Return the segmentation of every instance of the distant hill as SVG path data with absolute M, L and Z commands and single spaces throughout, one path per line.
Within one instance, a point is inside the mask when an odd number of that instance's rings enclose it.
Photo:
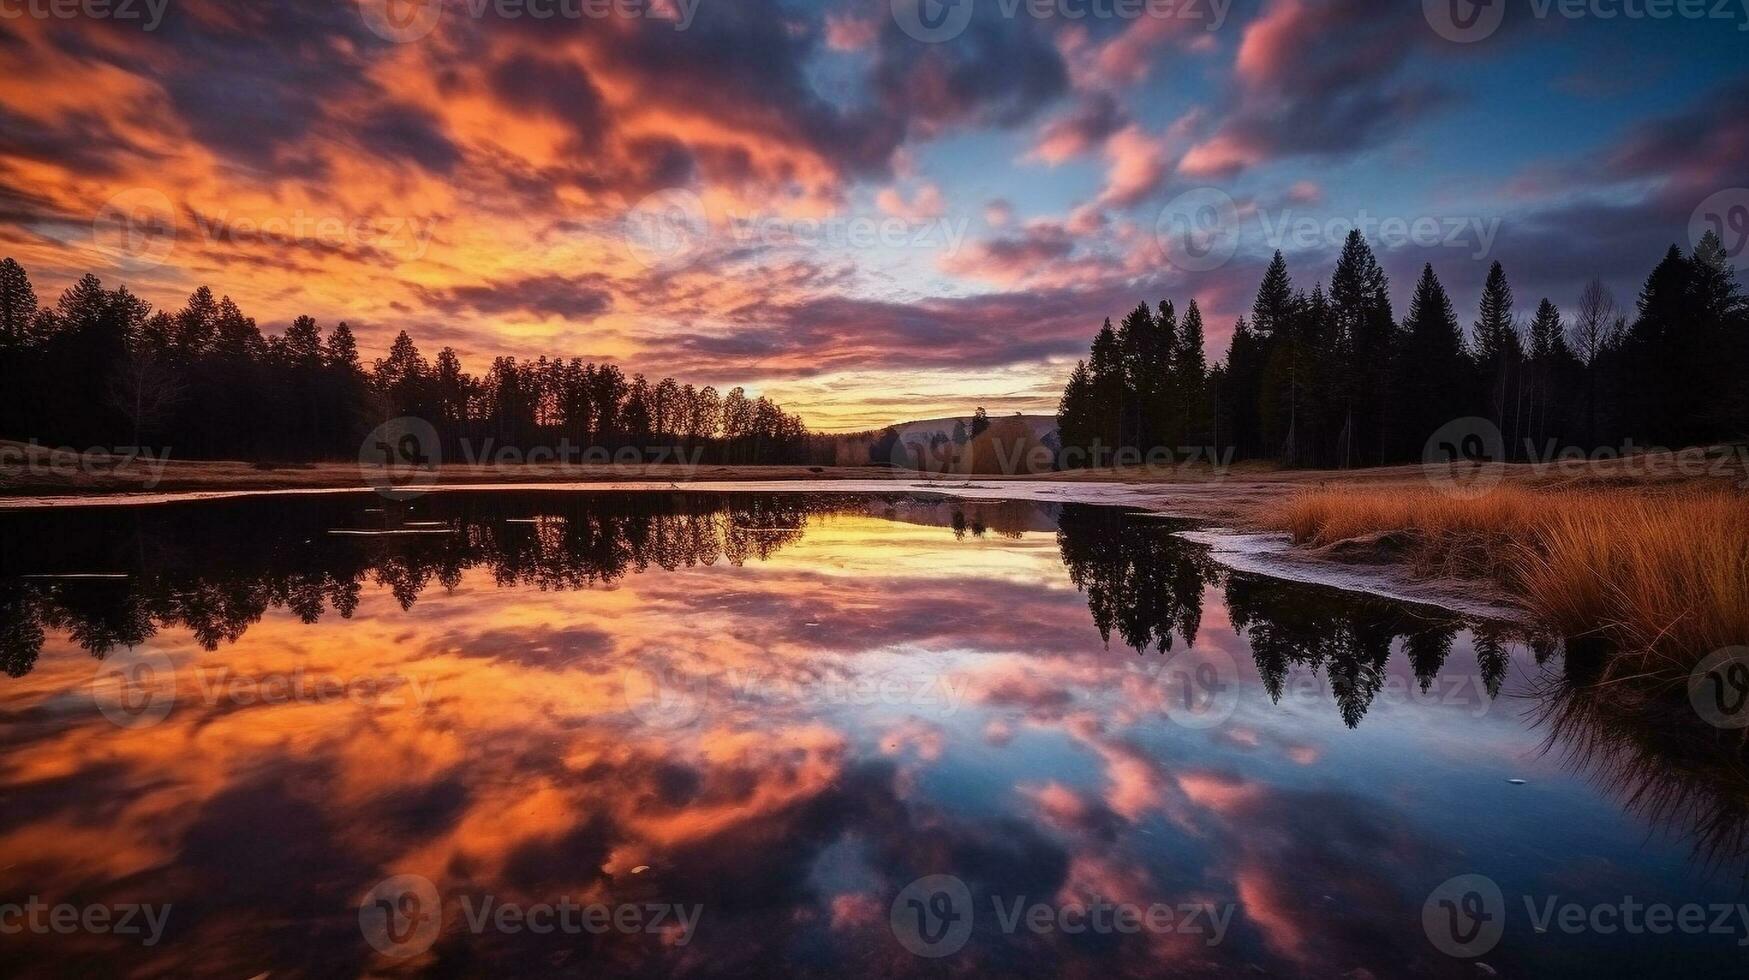
M 896 423 L 891 427 L 900 433 L 897 445 L 882 441 L 883 428 L 857 433 L 832 436 L 834 463 L 842 466 L 885 465 L 891 463 L 910 466 L 908 451 L 898 448 L 913 443 L 930 444 L 934 433 L 940 432 L 946 439 L 951 440 L 956 422 L 964 422 L 969 432 L 972 416 L 935 418 Z M 991 414 L 990 421 L 993 428 L 1008 432 L 1005 445 L 1014 446 L 1013 426 L 1022 426 L 1030 435 L 1030 440 L 1022 440 L 1022 444 L 1045 443 L 1046 437 L 1056 432 L 1055 415 L 1032 414 L 1008 415 Z
M 963 421 L 969 430 L 973 416 L 968 415 L 961 417 L 950 417 L 898 423 L 893 427 L 899 430 L 902 439 L 925 438 L 932 432 L 939 431 L 951 438 L 955 423 Z M 1027 424 L 1035 438 L 1042 440 L 1047 434 L 1057 431 L 1055 415 L 1023 414 L 1017 417 Z M 990 419 L 993 423 L 1004 419 L 1013 420 L 1016 416 L 991 413 Z

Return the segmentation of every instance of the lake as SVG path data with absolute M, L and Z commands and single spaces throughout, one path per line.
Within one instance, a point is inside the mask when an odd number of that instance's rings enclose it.
M 1227 571 L 1176 534 L 1186 523 L 1107 507 L 890 495 L 529 492 L 443 492 L 400 501 L 362 493 L 0 513 L 0 973 L 24 975 L 690 974 L 1467 976 L 1742 972 L 1749 936 L 1743 873 L 1745 793 L 1738 738 L 1586 686 L 1601 654 L 1434 609 Z

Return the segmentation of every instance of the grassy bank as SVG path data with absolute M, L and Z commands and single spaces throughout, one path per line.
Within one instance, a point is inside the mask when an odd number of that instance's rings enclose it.
M 1599 636 L 1622 648 L 1686 667 L 1716 648 L 1749 642 L 1749 496 L 1719 491 L 1683 490 L 1660 493 L 1621 491 L 1567 491 L 1504 487 L 1471 499 L 1456 499 L 1423 489 L 1307 491 L 1268 506 L 1260 514 L 1263 524 L 1290 533 L 1296 543 L 1353 559 L 1360 551 L 1400 558 L 1425 577 L 1489 578 L 1503 586 L 1542 621 L 1569 636 Z

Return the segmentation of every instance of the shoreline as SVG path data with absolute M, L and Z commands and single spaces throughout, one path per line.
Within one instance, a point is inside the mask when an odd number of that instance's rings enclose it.
M 1332 549 L 1296 545 L 1265 518 L 1302 492 L 1369 493 L 1423 492 L 1449 485 L 1453 471 L 1431 471 L 1417 464 L 1340 471 L 1288 470 L 1270 464 L 1242 463 L 1223 470 L 1184 465 L 1164 474 L 1140 468 L 1071 471 L 1044 478 L 985 474 L 926 474 L 883 467 L 753 466 L 444 465 L 425 483 L 403 487 L 419 493 L 507 491 L 598 492 L 815 492 L 929 494 L 967 500 L 1014 500 L 1126 507 L 1205 523 L 1186 534 L 1226 568 L 1448 609 L 1459 614 L 1524 623 L 1530 616 L 1524 602 L 1490 579 L 1461 575 L 1426 576 L 1389 551 L 1356 539 L 1334 556 Z M 51 508 L 142 506 L 254 496 L 366 493 L 396 485 L 390 474 L 353 463 L 266 464 L 231 461 L 150 460 L 67 454 L 0 465 L 0 517 Z M 1484 485 L 1544 491 L 1577 490 L 1628 497 L 1724 489 L 1749 500 L 1740 457 L 1732 447 L 1684 451 L 1687 459 L 1717 460 L 1697 472 L 1674 453 L 1546 464 L 1500 464 L 1468 468 L 1458 476 Z
M 564 492 L 826 493 L 932 495 L 970 501 L 1022 501 L 1130 508 L 1174 518 L 1205 522 L 1205 526 L 1178 533 L 1209 550 L 1210 558 L 1233 571 L 1269 576 L 1406 602 L 1435 606 L 1458 614 L 1521 623 L 1525 614 L 1483 583 L 1416 578 L 1388 564 L 1352 564 L 1324 561 L 1293 547 L 1284 534 L 1261 534 L 1215 516 L 1208 489 L 1233 489 L 1223 484 L 1138 484 L 1091 481 L 966 480 L 957 482 L 893 478 L 877 480 L 842 478 L 813 480 L 639 481 L 448 483 L 419 488 L 419 494 L 453 492 Z M 0 498 L 0 517 L 46 509 L 159 505 L 257 497 L 372 493 L 374 488 L 359 486 L 244 488 Z M 1282 481 L 1272 496 L 1284 497 L 1298 485 Z M 1185 494 L 1187 487 L 1197 487 L 1205 492 Z

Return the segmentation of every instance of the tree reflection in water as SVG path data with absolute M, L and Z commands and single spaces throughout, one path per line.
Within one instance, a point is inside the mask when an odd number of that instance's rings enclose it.
M 44 627 L 67 632 L 80 647 L 101 658 L 119 647 L 137 646 L 165 628 L 185 628 L 209 651 L 236 641 L 271 608 L 287 608 L 306 623 L 317 623 L 330 609 L 344 619 L 352 616 L 366 582 L 388 589 L 405 611 L 433 584 L 452 590 L 468 568 L 487 566 L 499 587 L 524 586 L 548 590 L 585 589 L 649 570 L 762 560 L 803 536 L 808 514 L 863 507 L 862 501 L 794 495 L 444 493 L 401 506 L 375 497 L 237 500 L 138 508 L 100 508 L 46 512 L 0 522 L 0 615 L 5 621 L 0 660 L 11 677 L 29 673 L 42 647 Z M 412 532 L 371 536 L 332 534 L 335 529 Z M 116 579 L 58 578 L 95 573 L 122 575 Z
M 1144 654 L 1166 654 L 1195 645 L 1210 589 L 1249 648 L 1262 688 L 1279 704 L 1293 670 L 1323 674 L 1344 724 L 1358 727 L 1383 687 L 1393 651 L 1400 650 L 1423 694 L 1447 668 L 1459 633 L 1467 630 L 1478 676 L 1490 700 L 1499 696 L 1516 644 L 1528 644 L 1543 672 L 1532 692 L 1549 744 L 1569 766 L 1589 772 L 1627 807 L 1662 825 L 1684 828 L 1706 859 L 1730 861 L 1749 852 L 1749 775 L 1741 735 L 1708 728 L 1686 709 L 1680 677 L 1622 681 L 1606 676 L 1607 653 L 1400 602 L 1225 570 L 1176 534 L 1186 523 L 1102 507 L 998 502 L 976 504 L 835 494 L 438 493 L 403 505 L 364 495 L 242 499 L 136 508 L 95 508 L 11 515 L 0 521 L 0 666 L 14 678 L 30 673 L 51 629 L 100 658 L 172 628 L 185 629 L 208 651 L 236 641 L 271 609 L 284 608 L 309 625 L 329 614 L 350 618 L 367 584 L 386 589 L 406 611 L 433 585 L 453 590 L 469 568 L 488 567 L 497 586 L 570 591 L 608 585 L 631 573 L 763 560 L 804 536 L 811 515 L 857 513 L 950 528 L 957 540 L 1053 528 L 1068 578 L 1084 594 L 1096 634 Z M 376 536 L 334 535 L 335 528 L 425 532 Z M 65 578 L 93 572 L 122 578 Z
M 1544 750 L 1555 754 L 1567 768 L 1583 773 L 1624 807 L 1653 825 L 1687 836 L 1697 860 L 1711 866 L 1734 866 L 1749 874 L 1749 758 L 1745 732 L 1715 728 L 1698 719 L 1687 699 L 1685 674 L 1673 671 L 1624 681 L 1613 676 L 1607 652 L 1578 643 L 1568 645 L 1559 670 L 1543 674 L 1533 693 L 1537 720 L 1547 728 Z

